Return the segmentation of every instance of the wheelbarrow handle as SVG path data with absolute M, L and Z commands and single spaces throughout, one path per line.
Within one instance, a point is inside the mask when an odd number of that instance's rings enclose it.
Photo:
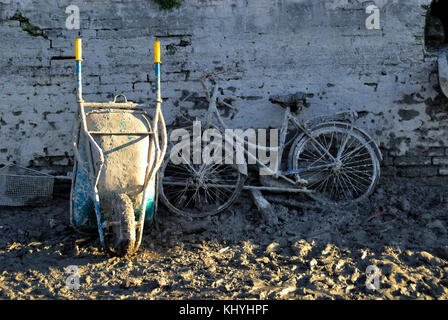
M 78 38 L 75 41 L 75 60 L 78 61 L 83 61 L 82 56 L 82 39 Z
M 154 41 L 154 63 L 161 63 L 161 54 L 160 45 L 160 41 Z
M 160 72 L 161 58 L 160 41 L 154 41 L 154 57 L 155 71 L 156 81 L 155 88 L 157 96 L 156 102 L 157 100 L 158 104 L 161 100 L 160 81 Z
M 75 50 L 76 70 L 76 78 L 77 94 L 78 102 L 82 102 L 83 101 L 82 96 L 82 60 L 83 62 L 82 55 L 82 39 L 78 38 L 75 41 Z
M 114 103 L 116 103 L 117 98 L 121 96 L 122 98 L 123 96 L 124 102 L 125 103 L 129 102 L 128 101 L 125 95 L 123 94 L 117 94 L 119 95 L 115 95 L 113 102 Z

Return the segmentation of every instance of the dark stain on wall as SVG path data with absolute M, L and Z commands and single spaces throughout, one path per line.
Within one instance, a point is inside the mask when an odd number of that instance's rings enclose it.
M 401 119 L 399 120 L 407 121 L 411 120 L 419 116 L 420 114 L 421 113 L 415 110 L 411 110 L 401 109 L 398 111 L 398 115 L 399 115 Z
M 420 98 L 421 99 L 423 97 L 419 94 L 417 93 L 411 93 L 413 94 L 404 95 L 402 99 L 394 102 L 398 104 L 403 104 L 412 105 L 419 104 L 423 102 L 422 100 L 417 100 L 416 98 Z
M 434 99 L 428 99 L 425 101 L 426 105 L 426 109 L 425 112 L 430 116 L 432 121 L 437 121 L 444 120 L 448 119 L 448 99 L 444 94 L 440 92 Z

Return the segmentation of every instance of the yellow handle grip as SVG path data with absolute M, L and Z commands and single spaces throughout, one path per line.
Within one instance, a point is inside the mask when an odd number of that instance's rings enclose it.
M 160 45 L 160 41 L 155 41 L 154 44 L 154 63 L 161 63 L 161 56 Z
M 82 39 L 78 38 L 75 41 L 75 60 L 78 61 L 83 61 L 82 56 Z

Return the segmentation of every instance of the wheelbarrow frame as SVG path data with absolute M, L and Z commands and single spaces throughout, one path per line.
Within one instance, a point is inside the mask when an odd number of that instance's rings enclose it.
M 99 102 L 87 102 L 83 100 L 82 93 L 82 40 L 77 38 L 75 42 L 76 58 L 76 82 L 78 107 L 76 117 L 76 123 L 73 134 L 73 147 L 75 159 L 74 172 L 71 194 L 70 211 L 71 221 L 74 213 L 73 195 L 77 174 L 77 170 L 86 170 L 87 177 L 91 184 L 92 188 L 92 197 L 100 241 L 103 247 L 107 248 L 105 244 L 103 228 L 108 226 L 102 218 L 100 200 L 98 189 L 98 185 L 104 163 L 104 152 L 92 136 L 99 135 L 141 135 L 149 137 L 149 141 L 145 174 L 143 186 L 143 196 L 138 210 L 140 213 L 138 221 L 136 225 L 136 240 L 133 252 L 137 251 L 141 243 L 145 219 L 148 194 L 147 196 L 149 182 L 155 179 L 157 172 L 163 161 L 166 152 L 167 144 L 167 140 L 166 127 L 161 108 L 162 101 L 161 97 L 160 78 L 160 42 L 156 41 L 154 44 L 155 60 L 156 90 L 156 101 L 155 110 L 152 123 L 152 131 L 140 132 L 112 132 L 88 131 L 86 109 L 115 110 L 139 111 L 150 117 L 148 110 L 154 108 L 153 106 L 128 102 L 126 98 L 122 94 L 115 96 L 114 101 L 105 103 Z M 78 140 L 83 135 L 88 138 L 85 147 L 87 162 L 80 154 Z M 123 96 L 126 102 L 115 102 L 119 96 Z M 157 184 L 155 184 L 155 199 L 157 199 Z M 154 150 L 154 161 L 152 161 L 152 156 Z M 154 209 L 156 210 L 157 204 Z

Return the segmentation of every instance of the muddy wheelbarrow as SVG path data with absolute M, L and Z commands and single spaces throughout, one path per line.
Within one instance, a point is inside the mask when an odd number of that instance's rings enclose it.
M 157 173 L 163 161 L 167 144 L 165 123 L 161 109 L 160 70 L 160 42 L 156 41 L 154 45 L 156 85 L 156 106 L 138 104 L 127 100 L 124 95 L 116 95 L 113 101 L 105 103 L 84 101 L 82 95 L 82 39 L 76 39 L 76 79 L 78 107 L 73 136 L 73 146 L 75 158 L 70 201 L 70 221 L 75 230 L 84 233 L 98 232 L 101 244 L 110 253 L 121 256 L 130 255 L 137 251 L 141 243 L 145 222 L 149 224 L 153 221 L 157 208 Z

